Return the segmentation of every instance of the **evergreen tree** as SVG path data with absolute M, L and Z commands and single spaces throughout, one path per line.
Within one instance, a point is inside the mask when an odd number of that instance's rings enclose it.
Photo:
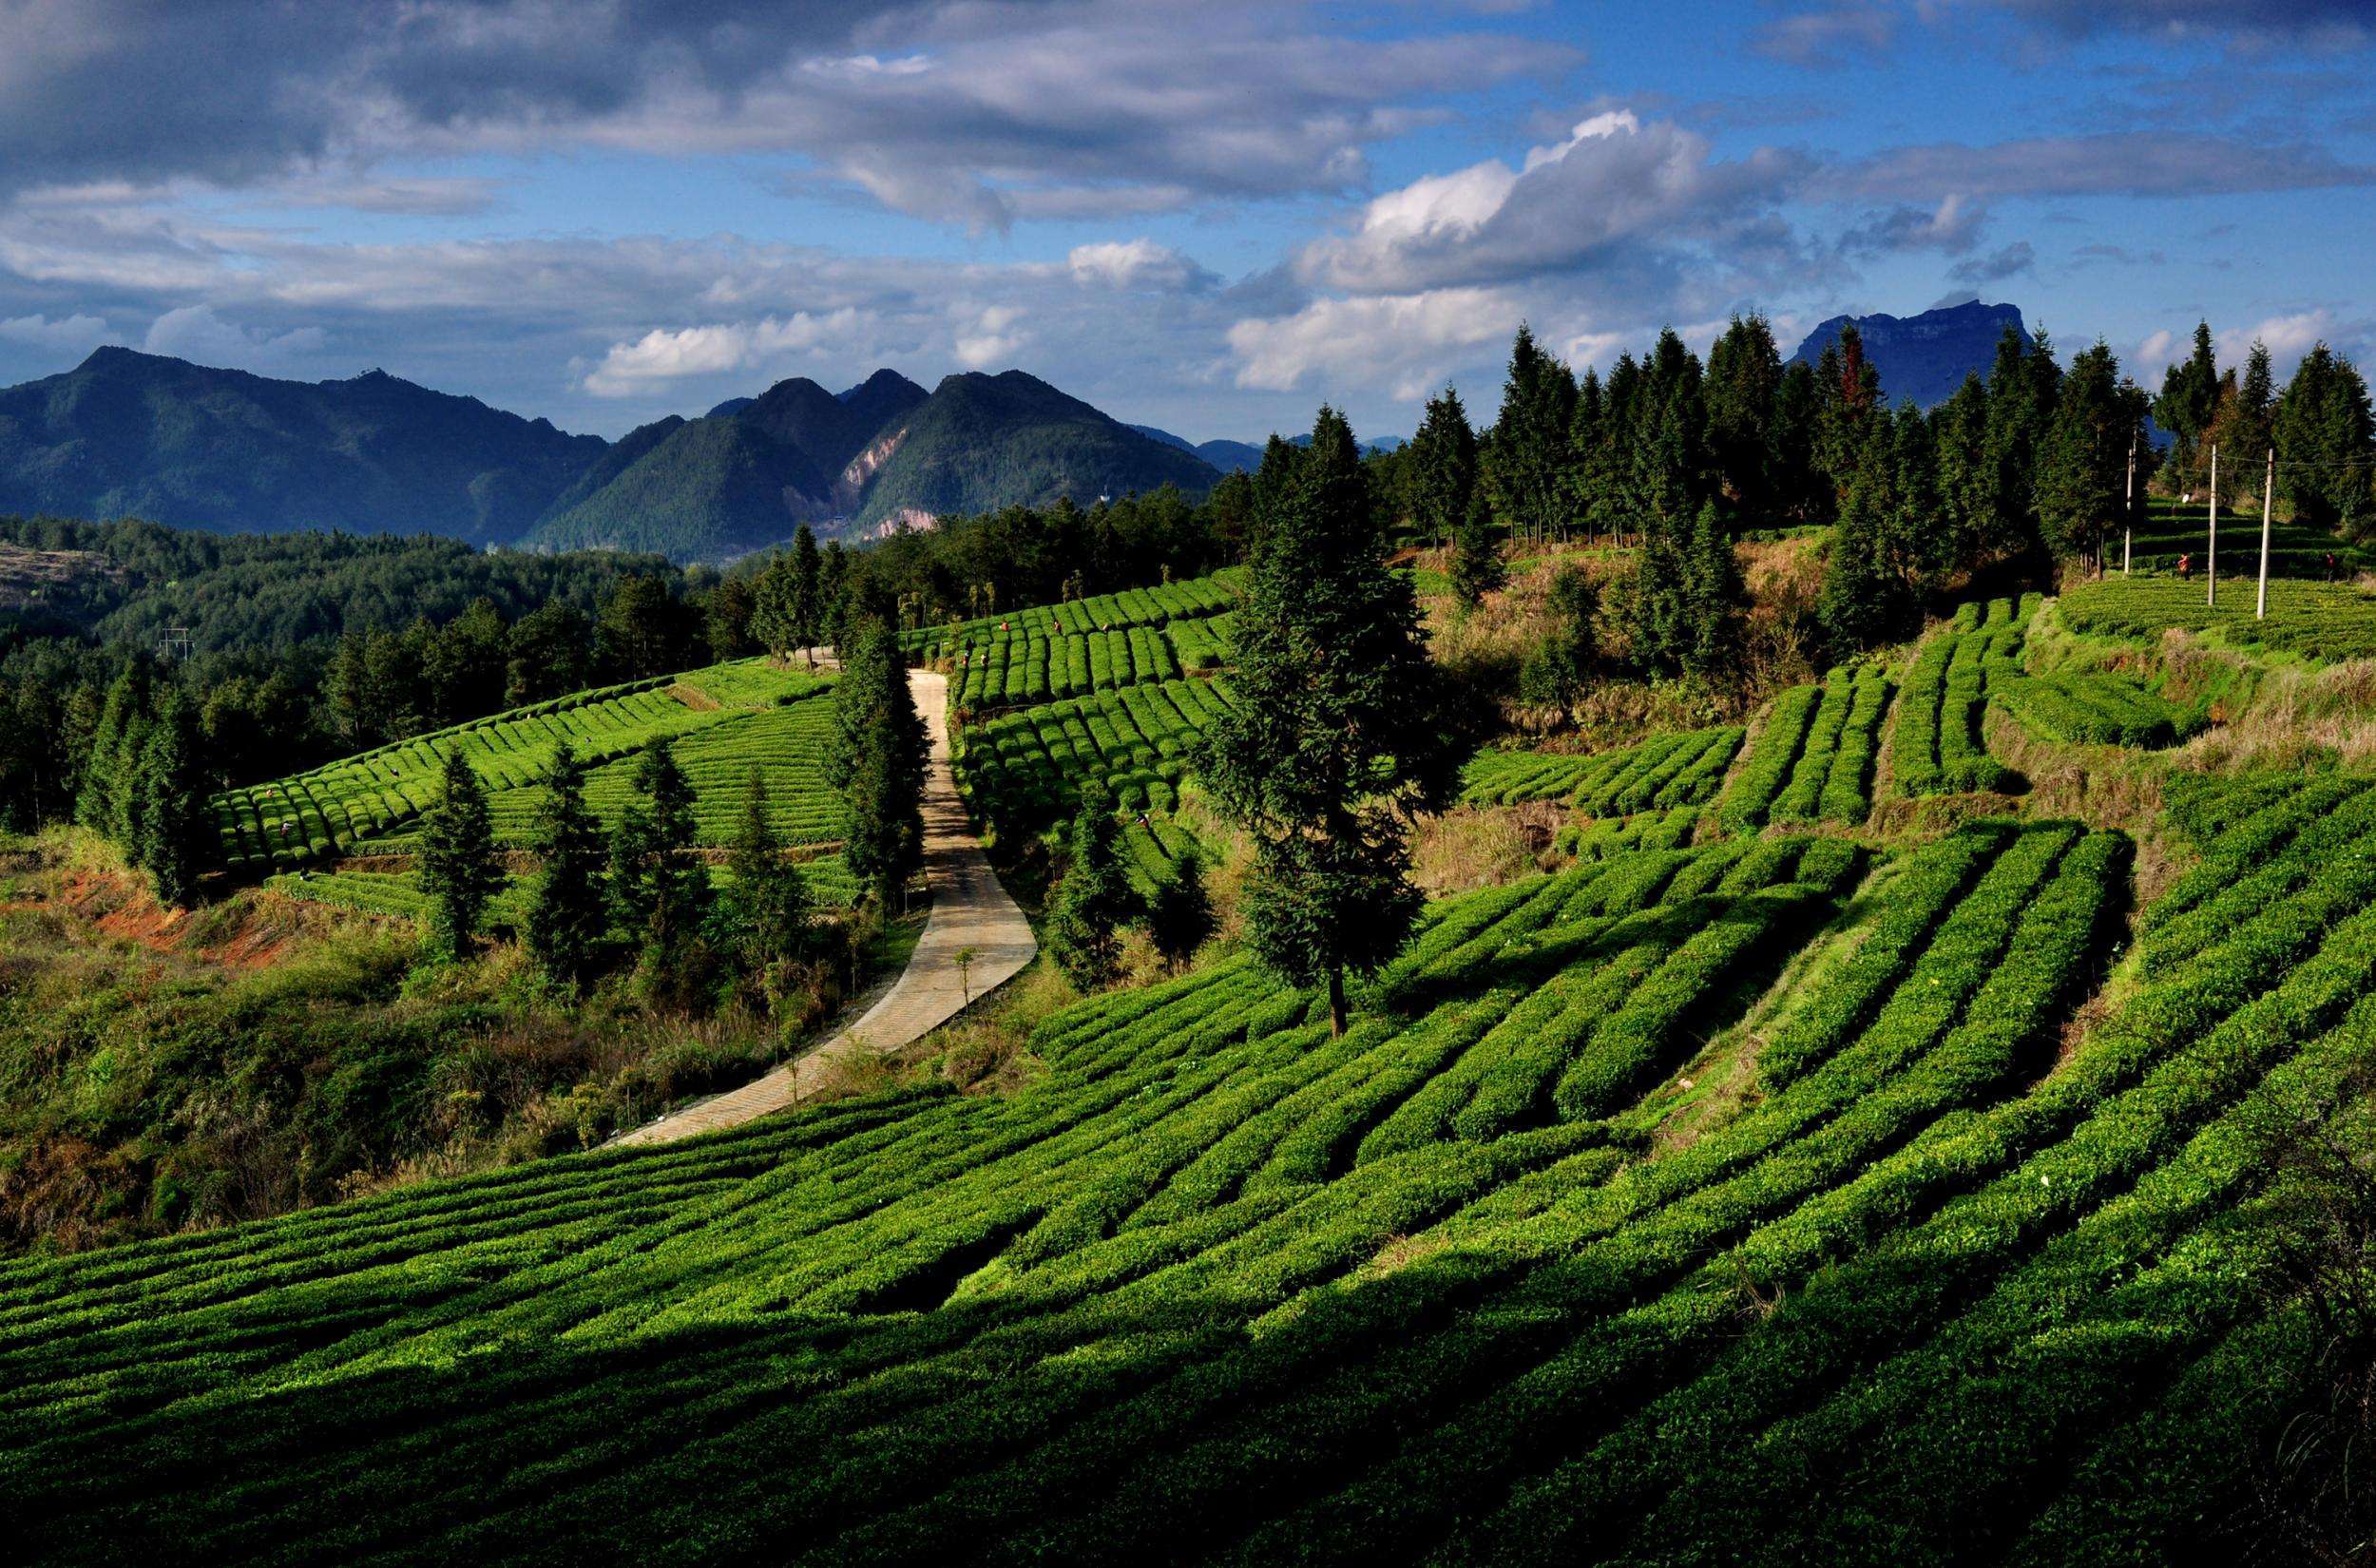
M 823 570 L 822 558 L 810 526 L 804 522 L 796 529 L 792 552 L 787 611 L 794 641 L 804 650 L 810 670 L 814 668 L 814 650 L 824 631 Z
M 768 795 L 761 771 L 755 765 L 750 771 L 744 818 L 728 861 L 731 882 L 722 903 L 730 946 L 739 954 L 746 971 L 758 979 L 772 1005 L 781 998 L 780 968 L 786 963 L 806 951 L 813 904 L 802 870 L 785 857 L 770 815 Z
M 2035 479 L 2038 456 L 2052 425 L 2060 376 L 2045 334 L 2041 332 L 2025 349 L 2018 327 L 2008 325 L 2001 339 L 1987 382 L 1987 458 L 1992 486 L 1984 546 L 1993 556 L 2016 558 L 2032 554 L 2043 546 L 2036 505 Z
M 93 735 L 76 806 L 76 818 L 86 828 L 123 844 L 126 839 L 129 804 L 137 793 L 132 775 L 139 734 L 149 715 L 152 698 L 153 672 L 145 656 L 136 654 L 109 687 Z
M 2368 386 L 2351 362 L 2320 342 L 2305 356 L 2287 388 L 2272 421 L 2280 491 L 2302 522 L 2320 527 L 2345 527 L 2357 536 L 2371 523 L 2371 470 L 2376 468 L 2376 427 L 2372 427 Z
M 1770 431 L 1769 480 L 1778 516 L 1803 525 L 1830 522 L 1837 502 L 1829 480 L 1817 468 L 1816 449 L 1822 401 L 1813 367 L 1798 361 L 1786 367 L 1779 380 Z
M 1051 955 L 1079 988 L 1091 991 L 1110 984 L 1120 971 L 1120 927 L 1135 914 L 1137 901 L 1120 859 L 1118 829 L 1110 797 L 1101 783 L 1093 780 L 1084 787 L 1067 836 L 1066 865 L 1049 901 L 1047 930 Z
M 146 870 L 160 902 L 185 907 L 194 897 L 201 873 L 215 857 L 219 840 L 207 805 L 207 793 L 194 708 L 180 691 L 167 688 L 152 721 L 146 724 L 136 766 L 142 783 L 136 796 L 140 819 L 133 836 L 139 847 L 138 863 Z
M 2254 342 L 2241 380 L 2223 382 L 2218 408 L 2209 434 L 2209 445 L 2217 448 L 2223 500 L 2237 507 L 2246 496 L 2256 496 L 2263 465 L 2273 444 L 2276 398 L 2271 354 L 2265 344 Z M 2204 484 L 2208 482 L 2209 453 L 2201 454 L 2198 465 Z
M 1145 927 L 1152 945 L 1167 965 L 1177 967 L 1187 963 L 1211 936 L 1217 925 L 1203 880 L 1201 858 L 1193 844 L 1182 851 L 1162 878 L 1159 880 L 1146 907 Z
M 1516 539 L 1542 540 L 1563 535 L 1569 521 L 1565 468 L 1576 385 L 1566 367 L 1540 347 L 1527 325 L 1522 323 L 1514 340 L 1502 403 L 1483 467 L 1496 513 Z
M 757 575 L 751 630 L 770 659 L 778 663 L 784 662 L 797 640 L 794 615 L 794 571 L 791 558 L 781 550 L 772 553 Z
M 1563 564 L 1553 574 L 1546 600 L 1552 627 L 1543 643 L 1521 668 L 1519 685 L 1520 700 L 1539 706 L 1571 707 L 1589 683 L 1598 656 L 1599 592 L 1581 565 L 1571 562 Z
M 2041 526 L 2049 547 L 2065 560 L 2092 557 L 2100 573 L 2105 534 L 2119 521 L 2124 502 L 2128 460 L 2133 440 L 2140 430 L 2147 404 L 2142 393 L 2119 379 L 2117 358 L 2100 339 L 2075 357 L 2061 383 L 2048 435 L 2040 452 L 2035 483 Z
M 1827 346 L 1815 370 L 1819 395 L 1815 446 L 1815 462 L 1832 485 L 1834 495 L 1843 501 L 1869 447 L 1869 421 L 1882 408 L 1878 372 L 1864 354 L 1859 331 L 1852 322 L 1844 326 L 1835 343 Z
M 1594 465 L 1605 437 L 1606 393 L 1598 371 L 1589 367 L 1578 383 L 1577 395 L 1571 416 L 1563 480 L 1567 489 L 1567 513 L 1574 523 L 1589 531 L 1595 530 L 1594 510 L 1596 474 Z
M 431 898 L 431 924 L 435 946 L 448 957 L 467 955 L 480 926 L 487 905 L 504 887 L 505 874 L 497 856 L 489 807 L 482 784 L 460 746 L 445 756 L 442 799 L 425 814 L 419 858 L 419 879 L 422 890 Z
M 1910 622 L 1912 606 L 1902 577 L 1887 566 L 1886 537 L 1889 527 L 1883 492 L 1888 488 L 1879 471 L 1866 470 L 1851 485 L 1832 531 L 1817 618 L 1825 649 L 1831 660 L 1844 660 L 1862 651 L 1895 641 Z
M 694 853 L 698 832 L 692 786 L 674 757 L 672 743 L 664 737 L 642 753 L 633 782 L 647 803 L 643 813 L 646 917 L 643 931 L 648 953 L 673 958 L 680 947 L 698 931 L 707 903 L 708 872 Z
M 1735 545 L 1714 500 L 1704 503 L 1691 527 L 1683 582 L 1686 637 L 1682 658 L 1683 666 L 1694 673 L 1712 674 L 1730 666 L 1738 655 L 1746 606 L 1746 596 Z
M 1711 349 L 1706 374 L 1707 441 L 1716 478 L 1741 516 L 1761 522 L 1780 516 L 1783 502 L 1775 479 L 1775 418 L 1783 373 L 1782 359 L 1769 323 L 1762 315 L 1735 316 Z
M 1988 447 L 1987 387 L 1976 372 L 1968 373 L 1957 391 L 1934 414 L 1935 486 L 1947 555 L 1951 563 L 1976 564 L 1985 552 L 1992 532 L 1997 488 Z
M 594 972 L 607 928 L 604 848 L 600 826 L 584 801 L 585 767 L 573 749 L 565 741 L 557 752 L 535 824 L 533 845 L 543 867 L 527 917 L 524 937 L 528 951 L 546 976 L 573 988 Z
M 910 695 L 895 634 L 878 615 L 869 614 L 859 621 L 833 695 L 835 723 L 828 762 L 828 774 L 843 795 L 845 862 L 881 908 L 888 909 L 898 889 L 922 862 L 921 801 L 929 754 L 928 733 Z
M 1454 596 L 1465 606 L 1475 606 L 1485 593 L 1501 587 L 1505 578 L 1489 506 L 1480 487 L 1471 490 L 1467 513 L 1455 532 L 1449 576 Z
M 592 680 L 592 627 L 585 614 L 561 602 L 546 602 L 514 622 L 507 640 L 506 699 L 515 705 L 542 700 L 586 687 Z
M 1640 383 L 1632 399 L 1633 426 L 1627 444 L 1632 459 L 1631 509 L 1645 533 L 1663 524 L 1678 539 L 1686 536 L 1703 503 L 1715 495 L 1715 485 L 1707 440 L 1707 413 L 1701 364 L 1671 328 L 1662 331 L 1650 357 L 1644 362 Z
M 1298 479 L 1276 503 L 1255 548 L 1237 639 L 1236 707 L 1210 727 L 1199 751 L 1199 773 L 1218 804 L 1255 841 L 1255 867 L 1247 885 L 1248 940 L 1260 961 L 1293 984 L 1326 985 L 1332 1027 L 1341 1034 L 1346 1017 L 1345 972 L 1370 972 L 1401 949 L 1423 900 L 1410 882 L 1404 810 L 1443 804 L 1455 787 L 1457 756 L 1441 726 L 1436 670 L 1428 658 L 1408 582 L 1385 569 L 1363 491 L 1365 479 L 1351 429 L 1335 410 L 1322 409 Z
M 1604 384 L 1598 436 L 1583 467 L 1582 488 L 1588 499 L 1585 526 L 1595 533 L 1607 533 L 1614 542 L 1639 527 L 1632 491 L 1633 442 L 1643 376 L 1641 367 L 1630 352 L 1621 353 Z
M 839 539 L 828 542 L 822 553 L 819 575 L 819 624 L 827 642 L 838 652 L 849 641 L 849 555 Z
M 1468 518 L 1476 490 L 1479 451 L 1477 440 L 1456 391 L 1449 387 L 1428 403 L 1422 422 L 1405 453 L 1412 523 L 1422 537 L 1447 545 Z
M 2172 459 L 2181 471 L 2192 471 L 2197 465 L 2199 449 L 2219 408 L 2220 379 L 2212 335 L 2207 322 L 2197 321 L 2190 357 L 2166 369 L 2161 392 L 2153 402 L 2153 416 L 2173 440 Z

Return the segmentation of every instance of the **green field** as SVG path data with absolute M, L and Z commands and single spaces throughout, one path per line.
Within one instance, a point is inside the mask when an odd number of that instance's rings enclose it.
M 1503 805 L 1552 799 L 1600 817 L 1697 805 L 1713 797 L 1742 741 L 1744 732 L 1735 726 L 1656 736 L 1635 746 L 1590 755 L 1492 750 L 1480 753 L 1463 771 L 1463 798 L 1472 805 Z
M 1102 781 L 1122 811 L 1169 813 L 1178 805 L 1178 786 L 1190 771 L 1194 745 L 1213 717 L 1231 704 L 1226 679 L 1191 679 L 1120 687 L 1081 698 L 1016 710 L 966 728 L 956 756 L 956 774 L 976 819 L 1001 834 L 1034 830 L 1072 812 L 1083 784 L 1093 778 Z
M 210 805 L 222 831 L 225 861 L 235 869 L 310 860 L 347 851 L 410 822 L 438 799 L 445 756 L 459 748 L 492 792 L 542 783 L 559 746 L 565 743 L 598 764 L 628 756 L 661 738 L 686 736 L 756 709 L 794 700 L 819 689 L 819 680 L 795 669 L 776 670 L 764 660 L 749 660 L 618 687 L 603 688 L 508 712 L 351 756 L 303 774 L 217 794 Z
M 1789 687 L 1774 698 L 1748 758 L 1717 809 L 1719 820 L 1730 829 L 1753 830 L 1770 822 L 1832 821 L 1851 825 L 1863 822 L 1869 811 L 1880 730 L 1896 690 L 1886 665 L 1835 666 L 1823 684 Z
M 1042 1080 L 1006 1098 L 906 1092 L 841 1102 L 675 1149 L 574 1157 L 240 1228 L 0 1269 L 0 1435 L 21 1552 L 70 1558 L 871 1562 L 1148 1560 L 2172 1560 L 2244 1486 L 2238 1457 L 2289 1414 L 2249 1395 L 2316 1353 L 2300 1312 L 2255 1289 L 2278 1263 L 2249 1219 L 2272 1176 L 2251 1134 L 2254 1093 L 2328 1094 L 2376 1014 L 2363 993 L 2376 947 L 2376 788 L 2338 779 L 2317 789 L 2219 791 L 2194 809 L 2201 859 L 2146 916 L 2137 985 L 2058 1064 L 2059 1024 L 2118 943 L 2129 842 L 2059 822 L 1979 823 L 1898 858 L 1851 904 L 1866 852 L 1841 840 L 1734 839 L 1697 850 L 1629 850 L 1442 906 L 1334 1042 L 1313 999 L 1229 959 L 1165 985 L 1094 998 L 1038 1029 Z M 1680 1146 L 1647 1141 L 1782 962 L 1813 943 L 1820 955 L 1757 1028 L 1756 1093 Z
M 1037 641 L 1043 647 L 1070 637 L 1161 625 L 1172 621 L 1208 619 L 1233 610 L 1237 604 L 1243 572 L 1234 567 L 1200 578 L 1022 609 L 902 633 L 902 644 L 913 661 L 953 670 L 962 656 Z
M 2033 593 L 2017 603 L 2007 599 L 1962 604 L 1949 623 L 1920 643 L 1898 704 L 1893 739 L 1892 780 L 1901 794 L 1911 795 L 2004 790 L 2013 781 L 2008 769 L 1988 755 L 1982 730 L 1983 713 L 1996 684 L 2022 673 L 2019 662 L 2024 632 L 2041 601 Z
M 2150 641 L 2172 627 L 2203 633 L 2210 641 L 2232 647 L 2287 653 L 2319 660 L 2376 658 L 2376 594 L 2347 583 L 2330 583 L 2291 580 L 2271 582 L 2268 618 L 2256 619 L 2256 584 L 2222 583 L 2217 606 L 2207 603 L 2206 584 L 2173 580 L 2110 577 L 2071 589 L 2060 601 L 2060 617 L 2074 632 Z
M 2190 555 L 2193 576 L 2199 585 L 2207 569 L 2211 545 L 2207 508 L 2200 501 L 2187 507 L 2159 496 L 2151 501 L 2151 521 L 2129 539 L 2131 572 L 2160 575 L 2175 573 L 2179 556 Z M 2376 568 L 2376 554 L 2322 529 L 2287 521 L 2271 521 L 2269 565 L 2272 577 L 2325 578 L 2329 554 L 2343 575 Z M 2221 582 L 2255 579 L 2259 570 L 2261 523 L 2257 474 L 2252 476 L 2249 498 L 2222 484 L 2224 505 L 2218 522 L 2217 559 Z M 2116 530 L 2107 540 L 2106 565 L 2111 572 L 2120 569 L 2122 537 Z M 2247 500 L 2243 511 L 2234 509 L 2240 500 Z

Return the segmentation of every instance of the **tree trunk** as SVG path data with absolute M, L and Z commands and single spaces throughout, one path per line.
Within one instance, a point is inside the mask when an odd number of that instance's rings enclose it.
M 1328 982 L 1328 995 L 1332 1034 L 1332 1039 L 1341 1039 L 1346 1031 L 1347 1008 L 1342 966 L 1331 966 Z

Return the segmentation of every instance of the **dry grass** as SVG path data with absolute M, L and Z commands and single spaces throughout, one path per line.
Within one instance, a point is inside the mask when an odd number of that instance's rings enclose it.
M 2347 768 L 2363 768 L 2376 760 L 2376 660 L 2344 661 L 2315 670 L 2292 667 L 2265 669 L 2251 697 L 2224 725 L 2212 729 L 2171 755 L 2175 765 L 2191 772 L 2224 773 L 2249 768 L 2280 770 L 2310 768 L 2337 762 Z
M 1413 881 L 1432 898 L 1507 883 L 1537 870 L 1539 855 L 1548 848 L 1562 813 L 1549 802 L 1535 802 L 1522 808 L 1495 809 L 1464 806 L 1421 821 L 1412 835 Z

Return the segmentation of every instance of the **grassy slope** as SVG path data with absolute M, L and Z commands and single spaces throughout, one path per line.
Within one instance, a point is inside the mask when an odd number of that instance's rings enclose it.
M 590 1157 L 139 1248 L 0 1269 L 0 1477 L 35 1553 L 405 1560 L 1435 1560 L 2153 1561 L 2203 1541 L 2289 1411 L 2254 1393 L 2302 1375 L 2315 1343 L 2257 1288 L 2279 1265 L 2250 1221 L 2278 1182 L 2254 1127 L 2261 1094 L 2325 1115 L 2376 1017 L 2376 793 L 2362 778 L 2293 773 L 2177 791 L 2154 852 L 2180 858 L 2132 931 L 2129 836 L 2034 814 L 1890 841 L 1739 834 L 1749 764 L 1681 839 L 1611 833 L 1565 870 L 1446 904 L 1334 1042 L 1312 1002 L 1227 959 L 1162 987 L 1093 998 L 1039 1028 L 1037 1079 L 1004 1098 L 892 1091 L 654 1155 Z M 1772 773 L 1820 806 L 1856 726 L 1852 685 L 1827 753 L 1801 729 Z M 1978 616 L 1969 678 L 1945 661 L 1931 714 L 2019 645 Z M 1931 718 L 1925 767 L 1968 764 L 1988 739 Z M 1713 1108 L 1694 1084 L 1727 1051 L 1741 1074 Z M 2212 754 L 2117 755 L 2160 777 Z M 1892 858 L 1878 892 L 1859 887 L 1874 851 Z M 2101 986 L 2095 1027 L 2063 1026 Z

